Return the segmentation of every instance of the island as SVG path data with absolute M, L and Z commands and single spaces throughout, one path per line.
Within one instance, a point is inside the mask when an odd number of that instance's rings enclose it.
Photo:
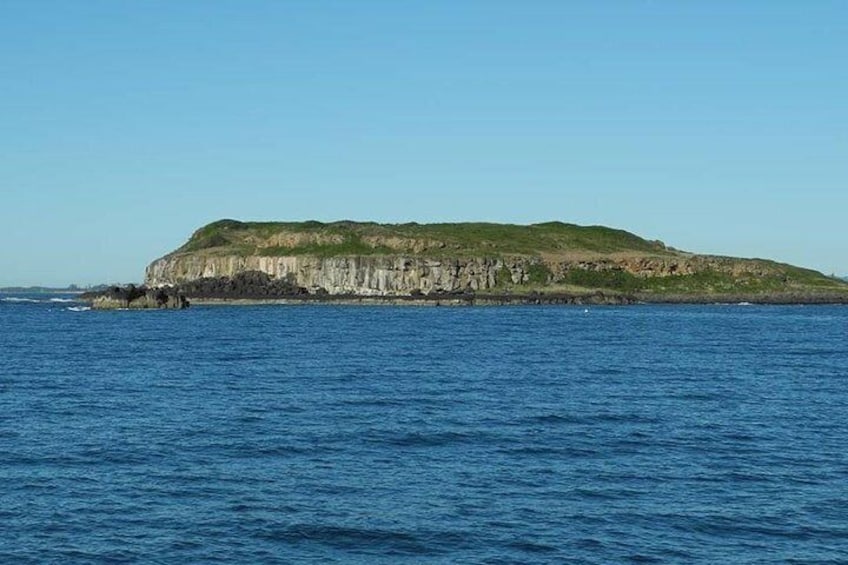
M 178 249 L 152 262 L 146 269 L 144 285 L 136 290 L 139 307 L 185 307 L 189 301 L 199 304 L 247 302 L 297 302 L 456 304 L 582 304 L 751 302 L 756 303 L 848 303 L 848 282 L 812 270 L 764 259 L 749 259 L 688 253 L 619 229 L 554 222 L 525 225 L 488 223 L 384 224 L 369 222 L 247 222 L 225 219 L 201 227 Z M 133 302 L 113 288 L 112 295 L 124 307 L 133 307 Z

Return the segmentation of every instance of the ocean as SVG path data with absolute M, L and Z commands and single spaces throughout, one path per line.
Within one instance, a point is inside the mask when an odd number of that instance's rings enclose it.
M 848 307 L 743 305 L 583 307 L 251 306 L 194 307 L 185 311 L 89 311 L 68 296 L 0 295 L 0 563 L 488 563 L 848 563 Z

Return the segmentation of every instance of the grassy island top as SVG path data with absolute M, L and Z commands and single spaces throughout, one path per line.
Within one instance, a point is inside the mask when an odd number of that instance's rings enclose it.
M 562 254 L 585 253 L 596 255 L 627 253 L 669 255 L 675 253 L 659 241 L 648 241 L 628 232 L 601 226 L 581 226 L 559 222 L 550 222 L 528 225 L 485 223 L 378 224 L 371 222 L 340 221 L 328 223 L 314 221 L 296 222 L 243 222 L 226 219 L 209 224 L 197 230 L 176 253 L 207 251 L 214 254 L 267 255 L 313 255 L 317 256 L 399 254 L 427 256 L 469 256 Z

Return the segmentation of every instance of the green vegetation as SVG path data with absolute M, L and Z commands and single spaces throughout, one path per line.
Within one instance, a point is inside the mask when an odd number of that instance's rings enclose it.
M 595 271 L 574 269 L 567 272 L 562 282 L 566 284 L 589 289 L 605 289 L 631 293 L 642 290 L 645 280 L 623 271 L 617 270 Z
M 526 226 L 488 223 L 402 224 L 361 223 L 346 221 L 327 223 L 315 222 L 240 222 L 233 220 L 220 220 L 197 230 L 179 252 L 190 252 L 243 245 L 245 241 L 256 242 L 255 252 L 265 254 L 312 254 L 323 256 L 342 254 L 371 255 L 414 251 L 429 256 L 449 256 L 454 255 L 483 256 L 511 254 L 531 255 L 572 251 L 585 251 L 598 253 L 633 252 L 669 254 L 663 243 L 647 241 L 629 232 L 598 226 L 580 226 L 558 222 L 551 222 Z M 261 242 L 283 234 L 299 234 L 307 236 L 342 239 L 341 243 L 316 242 L 288 247 L 276 245 L 262 246 Z M 394 240 L 394 245 L 366 243 L 366 238 L 373 241 Z
M 534 263 L 528 267 L 527 271 L 528 279 L 528 283 L 536 285 L 545 285 L 549 283 L 552 278 L 552 274 L 549 268 L 545 264 L 539 263 Z
M 512 278 L 512 273 L 510 269 L 504 266 L 497 272 L 496 277 L 496 285 L 500 288 L 506 288 L 510 287 L 513 283 Z
M 309 255 L 322 257 L 387 254 L 393 253 L 392 249 L 381 245 L 374 246 L 367 244 L 359 236 L 353 235 L 338 243 L 328 243 L 324 244 L 312 243 L 304 244 L 291 247 L 278 246 L 266 247 L 261 248 L 261 254 L 268 256 L 282 256 Z
M 800 290 L 843 291 L 848 290 L 845 286 L 828 279 L 812 271 L 787 266 L 786 272 L 773 274 L 764 276 L 747 275 L 734 277 L 731 273 L 714 270 L 706 270 L 692 274 L 661 277 L 639 277 L 621 270 L 594 271 L 574 269 L 567 272 L 559 283 L 587 289 L 604 289 L 627 293 L 642 293 L 648 295 L 677 294 L 697 294 L 714 295 L 740 293 L 753 294 L 774 293 L 796 289 Z M 795 274 L 797 278 L 786 276 L 787 272 Z
M 180 250 L 188 252 L 212 248 L 229 246 L 239 237 L 239 233 L 247 229 L 247 224 L 238 221 L 225 219 L 206 225 L 195 232 L 190 239 Z
M 726 273 L 713 270 L 706 270 L 701 272 L 688 275 L 680 275 L 661 278 L 649 278 L 643 280 L 640 290 L 651 293 L 676 293 L 680 294 L 695 293 L 716 294 L 740 292 L 751 293 L 773 292 L 778 291 L 786 286 L 780 275 L 772 275 L 756 277 L 752 276 L 733 277 L 730 273 Z

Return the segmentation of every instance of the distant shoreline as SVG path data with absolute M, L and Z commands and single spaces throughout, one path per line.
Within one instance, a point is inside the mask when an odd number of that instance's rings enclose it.
M 70 289 L 48 288 L 35 287 L 29 288 L 6 287 L 4 288 L 0 288 L 0 294 L 72 294 L 79 295 L 92 291 L 85 289 Z
M 445 306 L 575 305 L 731 305 L 848 305 L 848 297 L 828 294 L 816 295 L 779 295 L 757 296 L 735 295 L 712 295 L 690 296 L 682 295 L 648 296 L 642 295 L 630 296 L 598 293 L 585 295 L 544 294 L 534 295 L 493 295 L 483 294 L 450 296 L 364 296 L 342 295 L 311 295 L 284 297 L 187 297 L 192 306 L 235 306 L 324 304 L 335 305 Z

